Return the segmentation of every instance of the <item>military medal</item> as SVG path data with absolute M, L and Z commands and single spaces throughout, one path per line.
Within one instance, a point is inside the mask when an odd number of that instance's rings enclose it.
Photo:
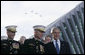
M 36 46 L 36 51 L 38 54 L 39 51 L 38 46 Z
M 40 49 L 41 53 L 44 53 L 44 48 L 41 44 L 40 46 Z
M 19 49 L 19 45 L 20 44 L 16 43 L 11 44 L 13 45 L 13 48 L 18 49 Z

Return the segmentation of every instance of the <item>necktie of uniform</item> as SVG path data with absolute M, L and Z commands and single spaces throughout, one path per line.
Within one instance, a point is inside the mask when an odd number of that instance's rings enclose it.
M 57 41 L 56 42 L 56 49 L 58 55 L 59 53 L 59 47 Z

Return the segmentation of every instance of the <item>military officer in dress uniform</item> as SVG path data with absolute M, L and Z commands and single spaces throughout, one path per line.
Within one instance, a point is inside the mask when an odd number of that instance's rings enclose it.
M 8 38 L 4 40 L 1 40 L 1 54 L 19 54 L 20 48 L 20 43 L 14 40 L 13 41 L 16 31 L 17 33 L 16 28 L 18 26 L 12 25 L 10 26 L 6 26 Z
M 24 50 L 24 54 L 44 54 L 45 53 L 44 50 L 44 44 L 41 40 L 43 36 L 43 34 L 45 31 L 45 26 L 39 25 L 37 25 L 33 27 L 34 29 L 34 37 L 30 39 L 25 40 L 24 45 L 23 49 L 24 48 L 23 52 Z

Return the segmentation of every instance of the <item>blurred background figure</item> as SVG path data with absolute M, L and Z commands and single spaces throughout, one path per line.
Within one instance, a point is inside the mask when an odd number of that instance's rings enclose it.
M 20 44 L 24 44 L 24 42 L 26 39 L 26 37 L 25 36 L 21 36 L 20 41 L 19 39 Z
M 1 40 L 7 39 L 7 36 L 1 36 Z
M 20 50 L 20 54 L 23 54 L 24 42 L 26 39 L 26 37 L 25 36 L 21 36 L 19 42 L 21 47 Z
M 49 35 L 48 34 L 45 38 L 44 42 L 43 40 L 44 44 L 50 43 L 48 42 L 51 42 L 51 36 Z

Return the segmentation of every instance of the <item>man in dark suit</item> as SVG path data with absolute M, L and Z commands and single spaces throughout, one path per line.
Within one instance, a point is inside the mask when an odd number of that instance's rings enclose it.
M 71 52 L 70 53 L 70 48 L 68 43 L 64 41 L 62 41 L 58 38 L 60 38 L 60 32 L 59 28 L 54 27 L 51 29 L 52 37 L 52 42 L 49 43 L 45 45 L 45 53 L 48 54 L 70 54 Z
M 45 31 L 45 27 L 41 25 L 37 25 L 33 27 L 34 29 L 34 37 L 30 39 L 26 39 L 24 43 L 23 49 L 23 53 L 21 54 L 44 54 L 44 44 L 41 40 L 43 36 L 43 34 Z

